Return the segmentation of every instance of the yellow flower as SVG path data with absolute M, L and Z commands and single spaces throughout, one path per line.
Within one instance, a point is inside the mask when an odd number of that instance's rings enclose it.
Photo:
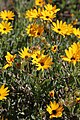
M 42 10 L 39 8 L 38 7 L 37 14 L 37 18 L 40 18 L 42 14 L 41 13 Z
M 50 97 L 54 97 L 54 90 L 51 90 L 49 93 Z
M 50 12 L 51 10 L 53 13 L 57 13 L 60 9 L 58 9 L 60 8 L 56 9 L 56 5 L 52 6 L 51 4 L 48 4 L 44 6 L 46 10 Z
M 42 51 L 38 50 L 36 51 L 35 51 L 31 57 L 36 61 L 41 57 L 41 52 Z
M 79 103 L 80 103 L 80 98 L 76 98 L 76 102 Z
M 31 58 L 32 57 L 33 58 L 32 63 L 35 64 L 40 60 L 42 56 L 46 56 L 43 54 L 44 52 L 45 51 L 37 50 L 32 54 Z
M 45 3 L 45 0 L 35 0 L 35 5 L 42 7 Z
M 6 60 L 8 63 L 12 63 L 13 62 L 15 57 L 17 56 L 15 55 L 11 55 L 8 51 L 6 57 L 5 55 Z
M 26 29 L 27 34 L 30 36 L 35 36 L 36 31 L 34 30 L 38 28 L 37 27 L 36 24 L 29 24 Z
M 14 20 L 14 16 L 15 16 L 13 12 L 9 10 L 7 11 L 5 10 L 0 12 L 0 17 L 4 20 L 8 21 L 9 20 Z
M 57 49 L 57 47 L 59 46 L 56 45 L 52 46 L 51 50 L 53 50 L 51 51 L 55 53 Z
M 65 37 L 67 26 L 66 22 L 64 22 L 57 20 L 57 23 L 53 22 L 51 23 L 53 24 L 52 29 L 53 30 L 57 33 L 58 33 L 64 36 Z
M 26 29 L 28 35 L 30 36 L 39 37 L 43 34 L 44 30 L 44 27 L 42 25 L 34 24 L 30 24 L 32 25 L 28 25 Z
M 41 57 L 38 61 L 35 61 L 37 68 L 38 66 L 37 70 L 42 70 L 42 72 L 45 68 L 46 69 L 50 68 L 53 63 L 52 60 L 53 59 L 49 57 L 51 56 L 44 55 L 42 56 Z
M 76 37 L 80 38 L 80 32 L 79 28 L 75 29 L 77 28 L 73 28 L 73 33 Z
M 66 35 L 71 35 L 73 32 L 73 26 L 70 24 L 68 24 L 65 31 L 66 31 Z
M 14 63 L 14 57 L 15 59 L 16 55 L 11 55 L 8 51 L 6 56 L 5 56 L 7 63 L 3 68 L 4 69 L 5 69 L 12 66 L 13 61 Z
M 38 37 L 42 35 L 44 31 L 44 27 L 40 25 L 38 25 L 36 30 L 35 37 Z
M 12 30 L 12 26 L 10 26 L 11 23 L 9 21 L 9 24 L 6 20 L 5 23 L 3 20 L 0 24 L 0 31 L 2 34 L 6 34 Z
M 24 59 L 24 58 L 28 59 L 27 58 L 31 57 L 31 53 L 29 52 L 29 48 L 28 47 L 26 48 L 24 47 L 23 51 L 21 48 L 21 52 L 19 52 L 20 57 Z
M 78 55 L 80 55 L 80 42 L 75 43 L 75 42 L 71 45 L 72 49 L 76 49 L 75 50 Z M 79 57 L 80 57 L 80 56 L 79 56 Z
M 12 63 L 7 63 L 3 68 L 3 69 L 7 69 L 7 68 L 12 66 Z
M 40 9 L 37 11 L 36 9 L 33 9 L 26 11 L 26 18 L 30 18 L 29 19 L 31 22 L 34 17 L 34 19 L 38 18 L 38 17 L 40 13 Z
M 4 83 L 0 88 L 0 100 L 6 99 L 6 96 L 10 94 L 7 92 L 9 92 L 8 87 L 4 88 L 5 87 Z
M 70 63 L 71 61 L 74 65 L 75 67 L 76 62 L 79 61 L 80 63 L 80 43 L 78 42 L 79 43 L 74 43 L 70 46 L 72 47 L 69 47 L 69 50 L 65 50 L 66 56 L 62 56 L 62 58 L 64 61 L 68 61 Z
M 71 22 L 72 25 L 76 25 L 78 23 L 78 19 L 76 19 Z
M 52 23 L 52 19 L 56 17 L 56 14 L 53 13 L 53 11 L 42 10 L 42 13 L 41 11 L 42 16 L 40 18 L 47 21 L 51 21 Z
M 57 101 L 51 102 L 50 100 L 50 105 L 47 105 L 46 111 L 47 110 L 49 112 L 51 120 L 53 118 L 57 118 L 62 116 L 62 111 L 64 110 L 62 106 L 57 103 L 55 102 Z

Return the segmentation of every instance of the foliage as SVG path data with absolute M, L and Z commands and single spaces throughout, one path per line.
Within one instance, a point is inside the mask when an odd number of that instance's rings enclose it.
M 11 11 L 15 14 L 14 20 L 8 20 L 11 24 L 13 26 L 11 31 L 6 32 L 7 34 L 1 32 L 5 30 L 1 26 L 0 31 L 0 86 L 4 85 L 10 90 L 6 100 L 0 100 L 0 119 L 5 120 L 50 120 L 50 113 L 46 110 L 48 105 L 49 105 L 51 100 L 53 102 L 55 101 L 65 109 L 60 111 L 62 116 L 56 118 L 55 117 L 51 119 L 58 120 L 79 120 L 80 114 L 79 107 L 80 109 L 80 45 L 77 47 L 77 53 L 74 46 L 71 49 L 75 55 L 78 54 L 78 60 L 77 59 L 74 66 L 73 61 L 69 62 L 63 60 L 61 56 L 66 56 L 65 51 L 69 49 L 73 44 L 80 44 L 80 35 L 80 31 L 79 27 L 80 21 L 80 12 L 79 10 L 80 6 L 79 4 L 80 0 L 66 0 L 68 1 L 60 0 L 45 0 L 45 4 L 44 1 L 42 6 L 36 6 L 34 0 L 26 0 L 28 1 L 22 0 L 10 0 L 8 4 L 7 2 L 5 8 Z M 62 29 L 61 34 L 57 27 L 58 33 L 53 29 L 54 25 L 58 20 L 66 23 L 61 26 Z M 44 12 L 46 8 L 44 8 L 46 2 L 46 4 L 51 3 L 54 7 L 53 12 L 48 13 L 48 17 L 46 17 L 46 12 Z M 30 13 L 32 8 L 32 14 L 27 15 L 27 11 Z M 0 18 L 0 23 L 2 23 L 2 18 Z M 74 32 L 74 29 L 78 30 L 78 32 Z M 42 17 L 39 8 L 42 12 Z M 3 66 L 8 65 L 7 68 Z M 64 31 L 63 26 L 66 30 Z M 52 90 L 53 92 L 51 96 Z

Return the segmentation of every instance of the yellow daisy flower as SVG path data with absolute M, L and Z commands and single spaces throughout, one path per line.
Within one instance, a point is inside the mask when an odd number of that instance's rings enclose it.
M 42 16 L 40 18 L 47 21 L 51 21 L 52 23 L 52 19 L 56 17 L 56 14 L 53 13 L 53 11 L 42 10 L 42 13 L 41 11 Z
M 4 69 L 5 69 L 12 66 L 13 61 L 14 63 L 14 57 L 15 59 L 16 55 L 11 55 L 8 51 L 6 56 L 5 56 L 7 63 L 3 68 Z
M 54 97 L 54 90 L 51 90 L 49 93 L 50 97 Z
M 35 0 L 35 5 L 42 7 L 45 3 L 45 0 Z
M 37 27 L 36 24 L 29 24 L 26 29 L 27 34 L 30 36 L 35 36 L 36 32 L 35 29 L 36 31 Z
M 56 9 L 56 5 L 52 6 L 51 4 L 48 4 L 44 6 L 47 11 L 53 11 L 51 12 L 56 13 L 61 9 L 58 9 L 60 8 Z
M 39 24 L 36 30 L 35 37 L 38 37 L 42 35 L 44 31 L 44 27 L 40 25 Z
M 78 23 L 78 19 L 76 19 L 71 22 L 72 25 L 76 25 Z
M 43 54 L 44 52 L 45 51 L 37 50 L 32 54 L 31 58 L 32 57 L 33 58 L 32 63 L 35 64 L 37 63 L 35 62 L 38 62 L 41 58 L 42 57 L 46 55 Z
M 80 43 L 79 42 L 77 43 L 73 43 L 73 46 L 72 44 L 70 48 L 69 46 L 69 50 L 65 50 L 66 56 L 61 56 L 64 61 L 68 61 L 70 63 L 71 61 L 74 65 L 75 67 L 76 62 L 80 62 Z
M 27 10 L 26 13 L 26 18 L 28 18 L 31 22 L 33 18 L 35 19 L 39 17 L 40 12 L 40 8 L 38 11 L 35 9 L 29 9 L 31 10 Z
M 44 27 L 40 25 L 36 24 L 30 24 L 32 25 L 28 25 L 26 29 L 28 35 L 30 36 L 39 37 L 43 34 L 44 30 Z
M 62 106 L 57 103 L 55 102 L 57 101 L 51 102 L 50 100 L 50 105 L 47 105 L 46 111 L 47 110 L 48 111 L 50 115 L 50 119 L 55 118 L 62 117 L 62 113 L 64 109 L 63 110 L 63 106 Z
M 80 42 L 75 43 L 75 42 L 71 45 L 72 49 L 75 49 L 76 53 L 79 54 L 80 54 L 79 51 L 80 53 Z
M 76 37 L 80 38 L 80 32 L 79 28 L 75 29 L 77 28 L 73 28 L 73 33 Z
M 57 49 L 57 47 L 59 46 L 55 45 L 51 47 L 52 52 L 54 52 L 55 53 Z
M 6 60 L 8 63 L 12 63 L 13 62 L 15 57 L 16 57 L 16 53 L 15 55 L 11 55 L 8 51 L 6 57 L 5 55 Z
M 9 21 L 9 24 L 6 20 L 5 23 L 3 20 L 0 24 L 0 31 L 2 34 L 6 34 L 12 30 L 12 26 L 10 25 L 11 23 Z
M 68 24 L 65 31 L 66 31 L 66 35 L 71 35 L 73 32 L 73 26 L 70 24 Z
M 65 37 L 67 26 L 66 22 L 64 22 L 57 20 L 57 23 L 53 22 L 52 21 L 53 27 L 52 25 L 52 30 L 59 34 L 63 35 Z
M 28 59 L 27 58 L 31 57 L 31 53 L 29 52 L 29 48 L 28 47 L 26 48 L 24 47 L 23 51 L 21 48 L 21 53 L 19 50 L 19 56 L 24 59 L 24 58 Z
M 12 66 L 12 63 L 7 63 L 3 68 L 3 69 L 7 69 L 7 68 Z
M 6 89 L 4 83 L 0 88 L 0 100 L 6 99 L 6 96 L 9 95 L 9 91 L 7 86 Z
M 42 9 L 41 11 L 41 8 L 38 8 L 37 11 L 37 18 L 40 18 L 42 14 L 41 13 Z
M 42 72 L 45 68 L 46 69 L 50 68 L 53 63 L 52 60 L 53 59 L 49 57 L 51 56 L 44 55 L 42 56 L 41 57 L 38 61 L 39 62 L 35 61 L 37 68 L 38 66 L 37 70 L 42 70 Z
M 5 10 L 0 12 L 0 17 L 4 20 L 8 21 L 9 20 L 14 20 L 14 16 L 15 16 L 13 12 L 9 10 L 7 11 Z
M 42 51 L 38 50 L 34 52 L 31 57 L 36 61 L 38 61 L 38 60 L 41 56 L 41 52 Z

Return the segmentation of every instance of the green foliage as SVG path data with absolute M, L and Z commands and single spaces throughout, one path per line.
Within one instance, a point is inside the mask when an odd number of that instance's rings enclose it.
M 80 62 L 76 64 L 74 68 L 73 64 L 62 61 L 61 56 L 62 55 L 64 55 L 64 51 L 74 42 L 76 42 L 80 41 L 80 39 L 76 37 L 73 35 L 64 37 L 54 32 L 49 28 L 49 29 L 45 28 L 44 37 L 45 35 L 46 45 L 45 42 L 41 42 L 45 39 L 43 38 L 39 38 L 29 37 L 27 34 L 25 29 L 30 22 L 29 20 L 25 18 L 25 14 L 26 10 L 33 8 L 35 5 L 33 0 L 15 0 L 15 2 L 12 6 L 8 4 L 8 9 L 12 8 L 15 13 L 15 19 L 12 23 L 13 25 L 13 29 L 9 34 L 5 35 L 0 34 L 0 85 L 5 84 L 9 89 L 10 90 L 9 95 L 6 100 L 0 101 L 0 111 L 1 115 L 0 116 L 2 120 L 49 120 L 49 114 L 46 110 L 46 106 L 51 102 L 49 101 L 56 101 L 63 105 L 64 109 L 63 114 L 61 118 L 54 118 L 54 120 L 79 120 L 80 116 L 80 110 L 79 112 L 80 104 L 76 102 L 76 98 L 80 97 Z M 25 47 L 34 48 L 39 46 L 43 51 L 44 49 L 45 53 L 45 54 L 49 54 L 53 59 L 53 63 L 55 63 L 50 67 L 52 68 L 42 71 L 37 71 L 36 66 L 31 63 L 31 58 L 25 62 L 21 59 L 19 55 L 19 51 Z M 70 0 L 66 1 L 62 0 L 53 0 L 53 4 L 60 8 L 60 12 L 57 13 L 57 15 L 56 19 L 62 20 L 67 22 L 68 23 L 72 23 L 70 22 L 80 18 L 80 12 L 78 8 L 80 8 L 79 2 L 80 2 L 79 0 Z M 10 67 L 3 71 L 3 67 L 6 63 L 5 54 L 6 56 L 7 52 L 9 52 L 12 54 L 16 54 L 16 58 L 14 62 L 12 67 Z M 58 45 L 58 49 L 57 49 L 56 53 L 53 53 L 50 48 L 54 44 Z M 54 97 L 50 97 L 49 92 L 54 89 Z M 79 27 L 80 22 L 78 19 L 77 25 L 76 23 L 75 27 Z M 71 14 L 75 14 L 72 17 Z

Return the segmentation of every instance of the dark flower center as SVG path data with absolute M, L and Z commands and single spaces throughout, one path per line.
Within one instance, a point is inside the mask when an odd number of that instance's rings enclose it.
M 25 56 L 25 59 L 29 58 L 27 57 L 29 56 Z
M 56 47 L 54 47 L 54 50 L 56 50 Z
M 72 56 L 71 60 L 75 60 L 74 56 L 73 58 Z
M 58 28 L 58 32 L 59 31 L 62 29 Z
M 53 96 L 53 93 L 50 93 L 50 96 Z
M 49 18 L 49 16 L 46 16 L 46 18 Z
M 40 32 L 38 32 L 37 35 L 40 35 Z
M 34 9 L 36 9 L 35 5 L 33 8 Z
M 38 55 L 35 57 L 38 58 Z
M 4 32 L 6 29 L 7 28 L 3 28 Z
M 40 66 L 44 66 L 44 63 L 43 62 L 39 63 L 42 65 Z
M 53 114 L 55 115 L 57 113 L 56 110 L 53 110 L 52 113 Z
M 10 58 L 10 62 L 11 62 L 15 59 L 12 58 Z
M 77 37 L 79 37 L 79 34 L 77 34 Z

